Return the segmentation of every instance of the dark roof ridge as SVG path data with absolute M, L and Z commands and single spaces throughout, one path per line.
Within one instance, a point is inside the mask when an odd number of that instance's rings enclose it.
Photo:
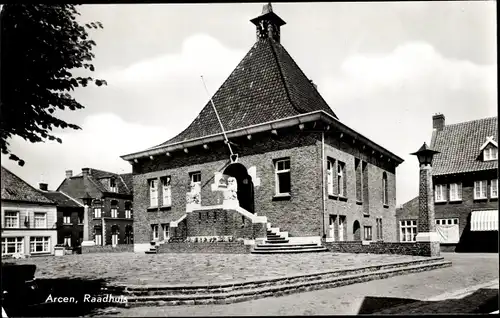
M 118 175 L 122 182 L 125 186 L 128 192 L 132 192 L 131 191 L 124 180 L 121 174 L 118 174 Z
M 27 185 L 36 192 L 43 196 L 45 198 L 49 201 L 51 202 L 40 202 L 42 203 L 53 204 L 57 204 L 51 200 L 47 198 L 43 195 L 42 191 L 36 188 L 29 183 L 18 176 L 12 172 L 8 169 L 3 166 L 2 165 L 2 169 L 4 169 L 16 178 Z

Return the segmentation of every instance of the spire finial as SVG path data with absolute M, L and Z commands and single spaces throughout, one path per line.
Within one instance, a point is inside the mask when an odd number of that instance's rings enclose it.
M 273 12 L 271 3 L 264 4 L 261 15 L 251 20 L 250 20 L 257 28 L 257 40 L 261 39 L 270 38 L 280 43 L 280 27 L 286 23 L 277 15 Z
M 267 2 L 269 3 L 263 5 L 262 15 L 272 12 L 273 12 L 273 11 L 272 7 L 271 2 Z

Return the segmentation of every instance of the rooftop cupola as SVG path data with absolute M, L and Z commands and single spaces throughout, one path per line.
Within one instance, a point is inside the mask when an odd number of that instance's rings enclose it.
M 256 27 L 257 42 L 260 39 L 270 38 L 276 41 L 276 42 L 280 42 L 280 27 L 286 23 L 276 14 L 273 11 L 271 3 L 268 3 L 263 6 L 262 14 L 254 19 L 250 20 Z

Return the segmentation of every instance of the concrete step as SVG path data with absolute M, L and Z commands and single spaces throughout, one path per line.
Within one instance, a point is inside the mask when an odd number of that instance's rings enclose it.
M 297 253 L 303 253 L 320 252 L 324 252 L 328 251 L 328 249 L 324 247 L 320 247 L 316 248 L 311 247 L 309 248 L 293 248 L 287 249 L 283 248 L 275 249 L 267 250 L 269 249 L 254 249 L 250 252 L 253 254 L 276 254 Z
M 270 244 L 268 245 L 260 246 L 256 246 L 252 249 L 255 250 L 274 250 L 278 251 L 281 250 L 300 249 L 325 249 L 325 247 L 316 245 L 311 246 L 309 245 L 304 246 L 302 245 L 297 245 L 293 244 L 287 245 L 283 244 L 283 246 L 275 246 Z
M 275 284 L 277 279 L 263 280 L 258 288 L 250 288 L 256 282 L 249 282 L 243 283 L 247 286 L 238 290 L 231 289 L 225 290 L 225 286 L 206 286 L 214 289 L 210 292 L 205 293 L 181 294 L 174 295 L 162 294 L 151 294 L 151 292 L 138 296 L 130 293 L 126 295 L 128 303 L 120 305 L 127 307 L 133 306 L 184 305 L 213 304 L 223 304 L 232 303 L 267 297 L 273 297 L 307 291 L 332 288 L 379 279 L 451 266 L 451 262 L 447 261 L 434 259 L 430 262 L 413 262 L 417 265 L 395 266 L 390 264 L 386 264 L 387 269 L 381 269 L 364 272 L 363 269 L 351 270 L 354 273 L 349 275 L 347 270 L 343 275 L 332 276 L 326 277 L 321 274 L 306 275 L 302 275 L 301 280 L 296 281 L 287 277 L 280 279 L 285 283 L 279 284 Z M 142 286 L 142 290 L 146 291 L 147 286 Z M 189 286 L 192 288 L 199 288 L 202 286 Z
M 290 241 L 287 239 L 281 239 L 279 240 L 276 239 L 272 240 L 265 240 L 265 243 L 274 244 L 280 244 L 287 243 Z
M 266 247 L 271 246 L 276 247 L 280 247 L 299 246 L 319 246 L 318 244 L 314 243 L 294 243 L 296 244 L 290 243 L 282 243 L 284 244 L 278 243 L 273 243 L 271 244 L 258 244 L 254 247 Z

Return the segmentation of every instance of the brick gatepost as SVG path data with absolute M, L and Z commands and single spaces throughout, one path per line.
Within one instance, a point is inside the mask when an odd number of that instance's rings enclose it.
M 433 193 L 432 170 L 432 156 L 439 152 L 430 149 L 425 142 L 424 145 L 416 152 L 411 154 L 417 156 L 420 164 L 419 197 L 418 233 L 415 240 L 420 244 L 419 255 L 424 256 L 440 256 L 440 244 L 439 237 L 435 229 L 434 198 Z

